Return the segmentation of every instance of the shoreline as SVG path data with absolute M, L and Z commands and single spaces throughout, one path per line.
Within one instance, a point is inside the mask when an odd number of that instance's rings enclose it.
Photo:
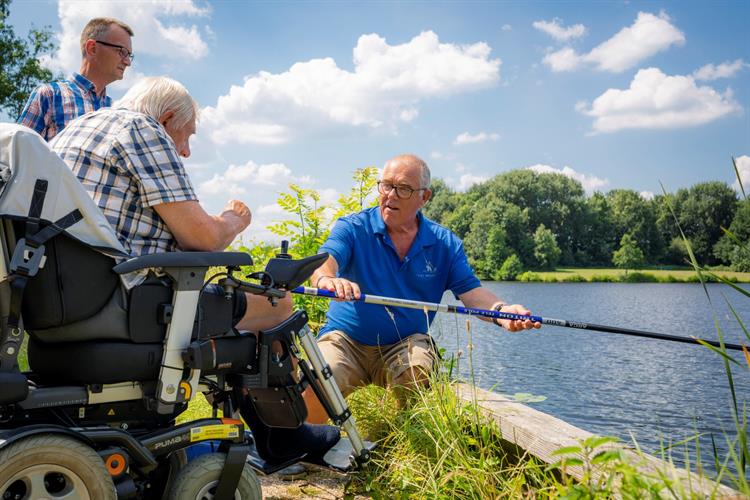
M 613 268 L 560 268 L 553 271 L 525 271 L 516 276 L 515 280 L 506 281 L 555 283 L 586 282 L 633 283 L 701 283 L 695 270 L 689 268 L 677 269 L 651 269 L 625 270 Z M 712 273 L 732 283 L 750 283 L 750 273 L 721 270 L 708 270 L 703 273 L 704 279 L 708 282 L 721 282 L 707 273 Z

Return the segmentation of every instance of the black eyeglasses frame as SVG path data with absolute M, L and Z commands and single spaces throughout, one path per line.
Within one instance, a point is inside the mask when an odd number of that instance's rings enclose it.
M 385 195 L 389 194 L 392 190 L 396 189 L 396 196 L 400 199 L 409 199 L 413 196 L 414 192 L 423 191 L 427 190 L 429 188 L 413 188 L 409 186 L 397 185 L 387 182 L 378 179 L 377 183 L 378 191 Z M 402 195 L 405 190 L 408 195 L 406 196 Z M 381 191 L 381 185 L 384 186 Z M 385 187 L 386 186 L 390 186 L 390 188 Z
M 125 47 L 120 45 L 107 42 L 99 40 L 93 40 L 97 43 L 101 44 L 105 46 L 114 48 L 118 49 L 118 53 L 121 59 L 128 59 L 131 63 L 134 58 L 134 54 Z

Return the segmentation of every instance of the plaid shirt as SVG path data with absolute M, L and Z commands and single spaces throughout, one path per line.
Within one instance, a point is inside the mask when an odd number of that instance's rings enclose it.
M 69 122 L 82 115 L 112 105 L 112 99 L 106 95 L 106 88 L 101 97 L 96 95 L 94 84 L 78 73 L 74 73 L 72 79 L 56 81 L 37 87 L 30 96 L 19 118 L 18 123 L 33 129 L 48 142 L 63 129 Z
M 77 176 L 117 232 L 119 240 L 132 256 L 177 251 L 177 243 L 169 229 L 153 208 L 159 204 L 191 200 L 198 200 L 173 142 L 164 129 L 155 119 L 143 114 L 123 109 L 103 109 L 85 115 L 71 122 L 51 143 L 52 150 L 59 154 Z

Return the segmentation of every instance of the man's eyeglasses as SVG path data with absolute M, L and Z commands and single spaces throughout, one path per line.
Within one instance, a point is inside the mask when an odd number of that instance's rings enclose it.
M 95 40 L 95 42 L 103 45 L 117 49 L 118 54 L 122 59 L 126 59 L 132 62 L 134 58 L 134 54 L 125 47 L 120 45 L 114 44 L 107 42 Z
M 379 192 L 384 195 L 388 195 L 392 190 L 396 189 L 396 194 L 399 199 L 407 199 L 411 198 L 414 192 L 419 191 L 423 191 L 428 188 L 423 188 L 415 189 L 409 186 L 401 185 L 395 185 L 391 183 L 383 181 L 378 181 L 377 183 Z

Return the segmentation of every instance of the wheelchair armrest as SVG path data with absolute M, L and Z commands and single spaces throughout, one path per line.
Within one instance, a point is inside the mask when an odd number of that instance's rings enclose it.
M 206 268 L 214 266 L 235 266 L 252 265 L 252 259 L 249 254 L 241 252 L 166 252 L 145 255 L 133 258 L 114 266 L 113 271 L 118 274 L 124 274 L 143 269 L 154 268 L 171 268 L 202 267 Z

